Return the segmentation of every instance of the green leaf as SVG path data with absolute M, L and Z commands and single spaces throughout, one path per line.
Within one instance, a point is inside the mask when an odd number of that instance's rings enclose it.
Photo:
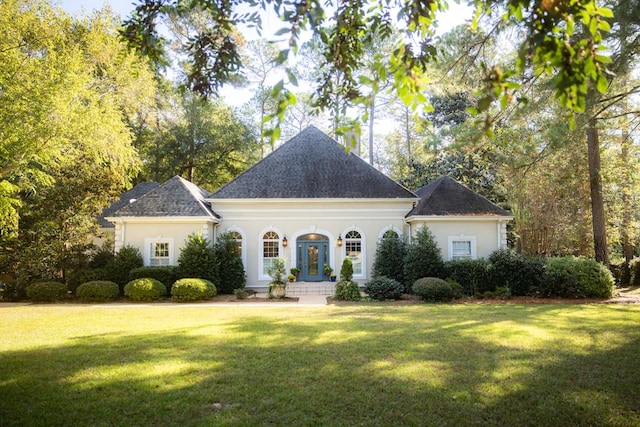
M 605 18 L 614 18 L 614 14 L 612 10 L 608 8 L 604 7 L 601 7 L 597 9 L 597 14 Z
M 608 82 L 606 78 L 604 76 L 600 75 L 597 80 L 597 89 L 600 93 L 604 93 L 607 91 L 608 87 Z

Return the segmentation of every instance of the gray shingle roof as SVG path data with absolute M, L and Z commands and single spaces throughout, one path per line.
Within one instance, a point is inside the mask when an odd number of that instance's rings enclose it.
M 501 208 L 492 202 L 461 184 L 448 176 L 444 176 L 415 191 L 420 198 L 419 202 L 406 217 L 416 216 L 449 215 L 464 215 L 477 216 L 482 215 L 511 216 L 511 213 Z
M 311 126 L 304 130 L 249 169 L 211 195 L 211 199 L 221 199 L 294 198 L 300 199 L 323 198 L 416 198 L 415 194 L 383 174 L 354 154 L 346 152 L 344 147 L 315 127 Z
M 103 228 L 115 228 L 114 224 L 105 219 L 107 217 L 113 216 L 117 210 L 129 204 L 131 200 L 137 199 L 160 185 L 155 182 L 141 182 L 128 191 L 122 194 L 119 199 L 103 210 L 98 219 L 99 226 Z
M 214 218 L 219 217 L 213 212 L 209 203 L 205 201 L 209 194 L 194 184 L 178 176 L 175 176 L 138 199 L 136 201 L 125 206 L 116 211 L 112 216 L 117 217 L 145 217 L 178 216 L 188 217 L 193 216 L 208 216 Z

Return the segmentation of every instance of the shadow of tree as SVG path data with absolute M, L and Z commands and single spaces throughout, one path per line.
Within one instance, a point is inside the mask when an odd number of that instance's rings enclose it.
M 225 310 L 189 329 L 166 325 L 151 333 L 128 334 L 126 328 L 118 332 L 70 337 L 64 345 L 5 352 L 0 355 L 0 426 L 25 425 L 395 425 L 640 425 L 640 377 L 635 367 L 640 346 L 637 328 L 638 310 L 610 309 L 606 327 L 590 307 L 471 307 L 425 306 L 397 307 L 336 307 L 328 311 L 301 311 L 293 322 L 289 316 L 253 315 L 225 320 Z

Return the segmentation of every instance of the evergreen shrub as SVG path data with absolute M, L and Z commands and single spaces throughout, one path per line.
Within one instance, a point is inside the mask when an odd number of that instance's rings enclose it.
M 451 280 L 456 282 L 462 286 L 462 291 L 464 295 L 472 296 L 477 293 L 481 293 L 492 288 L 491 278 L 489 272 L 489 268 L 490 264 L 485 260 L 481 258 L 474 260 L 464 260 L 450 261 L 446 262 L 446 277 Z
M 241 257 L 237 254 L 237 247 L 235 239 L 230 232 L 219 235 L 213 250 L 213 255 L 216 265 L 217 277 L 215 281 L 219 293 L 224 294 L 232 294 L 237 289 L 244 289 L 246 282 L 245 272 Z
M 198 233 L 189 236 L 186 244 L 181 250 L 178 260 L 177 266 L 175 270 L 177 278 L 198 278 L 207 280 L 211 282 L 215 281 L 217 277 L 216 265 L 212 246 L 208 240 L 204 238 Z
M 372 269 L 374 277 L 382 276 L 390 278 L 402 283 L 404 282 L 404 260 L 406 249 L 405 241 L 399 237 L 395 233 L 391 235 L 386 235 L 378 241 L 376 252 Z
M 33 301 L 43 302 L 60 301 L 66 299 L 68 290 L 65 284 L 58 282 L 48 281 L 50 282 L 40 282 L 31 284 L 26 287 L 26 294 L 27 298 Z
M 109 277 L 106 268 L 87 268 L 78 270 L 69 275 L 67 282 L 67 286 L 70 291 L 75 294 L 77 288 L 80 284 L 85 283 L 90 281 L 103 280 Z
M 123 247 L 118 251 L 113 259 L 106 267 L 107 275 L 107 279 L 119 285 L 121 291 L 123 290 L 124 286 L 129 280 L 130 271 L 143 266 L 143 259 L 141 253 L 137 248 L 128 245 Z
M 150 301 L 159 299 L 167 295 L 167 290 L 165 285 L 158 280 L 151 278 L 138 278 L 127 283 L 124 288 L 124 295 L 129 298 L 135 301 Z
M 110 281 L 92 281 L 80 284 L 76 290 L 76 297 L 83 301 L 107 301 L 116 299 L 119 295 L 119 287 L 117 283 Z
M 378 300 L 399 299 L 404 292 L 404 287 L 401 283 L 394 279 L 383 276 L 374 277 L 374 278 L 365 285 L 365 292 L 372 298 Z
M 551 257 L 546 259 L 544 277 L 539 290 L 540 295 L 544 297 L 585 298 L 609 298 L 613 295 L 614 281 L 612 274 L 605 266 L 591 259 L 571 257 Z
M 334 298 L 333 298 L 337 300 L 352 301 L 357 301 L 361 300 L 361 297 L 358 285 L 356 282 L 348 280 L 342 280 L 336 283 Z
M 214 284 L 210 281 L 198 278 L 184 278 L 176 281 L 171 288 L 171 294 L 174 300 L 180 302 L 203 300 L 209 299 L 213 297 L 217 294 L 217 290 Z
M 341 267 L 340 275 L 340 279 L 343 281 L 351 281 L 353 277 L 353 266 L 352 262 L 350 258 L 346 257 L 343 261 Z
M 449 283 L 442 279 L 434 277 L 427 277 L 416 280 L 413 286 L 413 292 L 417 295 L 421 296 L 423 300 L 433 302 L 447 302 L 452 300 L 453 296 L 453 289 Z
M 405 287 L 406 291 L 411 291 L 412 287 L 416 280 L 426 277 L 443 277 L 445 273 L 445 265 L 443 260 L 441 251 L 436 242 L 430 230 L 426 226 L 419 229 L 411 244 L 407 245 L 404 260 L 404 273 Z
M 170 293 L 171 286 L 177 279 L 174 266 L 144 266 L 133 269 L 129 272 L 129 281 L 142 278 L 152 278 L 162 283 L 166 289 L 166 293 Z
M 497 287 L 505 286 L 509 288 L 513 296 L 522 296 L 529 295 L 539 288 L 544 271 L 544 264 L 542 260 L 527 257 L 512 250 L 498 250 L 491 254 L 489 258 L 490 265 L 489 270 L 492 286 L 492 288 L 485 289 L 481 288 L 477 289 L 478 292 L 491 291 L 495 291 Z

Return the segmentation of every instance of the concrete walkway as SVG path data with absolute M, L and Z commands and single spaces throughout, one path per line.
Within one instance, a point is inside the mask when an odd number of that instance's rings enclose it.
M 295 297 L 299 298 L 297 303 L 288 302 L 286 303 L 283 302 L 282 304 L 291 305 L 316 306 L 320 306 L 327 305 L 327 295 L 300 295 Z M 255 297 L 262 298 L 267 298 L 267 293 L 257 293 Z M 268 305 L 278 304 L 276 302 L 269 302 Z M 238 302 L 233 304 L 235 305 L 242 304 Z M 254 305 L 256 303 L 248 303 Z

